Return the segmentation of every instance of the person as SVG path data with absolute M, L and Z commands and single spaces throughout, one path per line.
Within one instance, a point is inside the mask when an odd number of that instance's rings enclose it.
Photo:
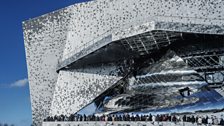
M 221 117 L 219 125 L 224 126 L 224 119 L 222 118 Z
M 187 118 L 185 114 L 182 119 L 184 123 L 185 121 L 186 123 Z
M 187 116 L 187 120 L 185 121 L 190 122 L 191 122 L 191 117 L 189 116 Z
M 194 124 L 196 120 L 194 116 L 192 114 L 191 120 L 193 124 Z
M 108 121 L 113 121 L 111 114 L 110 116 L 109 114 Z
M 211 125 L 212 125 L 213 121 L 212 123 L 212 118 L 208 117 L 208 124 Z
M 106 121 L 105 116 L 104 114 L 101 118 L 101 121 Z
M 152 115 L 150 113 L 149 117 L 149 121 L 152 121 Z
M 119 117 L 118 121 L 124 121 L 121 115 L 119 115 Z
M 73 120 L 74 118 L 74 114 L 71 114 L 69 117 L 69 121 L 75 121 Z
M 135 121 L 140 121 L 140 118 L 138 114 L 137 113 Z
M 208 117 L 204 117 L 203 116 L 202 121 L 203 124 L 208 124 L 206 122 L 206 118 Z
M 64 116 L 64 121 L 69 121 L 67 115 Z
M 200 117 L 198 117 L 197 121 L 198 125 L 202 125 L 202 118 Z
M 217 117 L 215 115 L 214 120 L 214 125 L 218 125 L 219 123 L 219 121 Z
M 159 121 L 159 115 L 157 113 L 155 121 L 156 120 L 158 123 Z
M 119 116 L 117 115 L 115 115 L 115 121 L 119 121 Z
M 177 119 L 175 115 L 173 116 L 172 117 L 172 123 L 173 121 L 176 125 Z
M 152 117 L 152 122 L 153 126 L 156 120 L 156 116 L 154 114 Z
M 176 118 L 177 122 L 181 122 L 179 121 L 181 120 L 179 115 L 178 114 Z
M 125 121 L 130 121 L 130 116 L 128 112 L 126 115 L 127 120 Z
M 84 113 L 83 120 L 86 121 L 86 115 Z
M 205 124 L 208 124 L 208 116 L 206 116 Z
M 79 121 L 83 121 L 83 116 L 81 114 L 79 117 Z
M 135 121 L 135 118 L 132 112 L 130 119 L 131 117 L 131 121 Z
M 172 119 L 171 115 L 168 116 L 168 121 L 173 121 L 170 119 Z
M 58 121 L 58 120 L 57 117 L 58 119 L 57 115 L 55 115 L 53 121 Z
M 195 122 L 198 123 L 198 117 L 199 119 L 198 114 L 195 119 Z

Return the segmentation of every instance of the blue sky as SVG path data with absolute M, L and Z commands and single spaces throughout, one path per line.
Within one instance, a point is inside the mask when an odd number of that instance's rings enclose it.
M 1 36 L 0 43 L 1 43 L 0 48 L 0 123 L 16 124 L 14 126 L 30 126 L 31 122 L 32 122 L 31 118 L 31 106 L 29 94 L 29 88 L 27 78 L 27 68 L 26 64 L 24 44 L 23 40 L 22 21 L 56 10 L 78 2 L 88 1 L 86 0 L 1 0 L 0 5 L 0 11 L 1 15 L 0 22 L 0 38 Z

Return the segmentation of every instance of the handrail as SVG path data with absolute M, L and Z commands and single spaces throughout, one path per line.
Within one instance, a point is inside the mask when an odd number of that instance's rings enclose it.
M 59 64 L 63 62 L 65 60 L 69 58 L 74 55 L 74 54 L 79 52 L 84 49 L 94 44 L 101 39 L 102 39 L 113 32 L 120 29 L 124 29 L 128 28 L 133 25 L 135 26 L 140 25 L 146 23 L 148 23 L 150 21 L 157 21 L 159 17 L 160 19 L 161 17 L 172 18 L 187 19 L 191 19 L 208 20 L 212 20 L 223 21 L 224 19 L 209 18 L 191 17 L 186 17 L 174 16 L 158 15 L 154 15 L 156 16 L 152 16 L 141 18 L 139 18 L 127 24 L 121 24 L 120 27 L 113 27 L 109 30 L 108 30 L 102 34 L 96 37 L 82 45 L 81 45 L 78 47 L 77 47 L 72 51 L 62 56 L 64 57 L 58 62 Z

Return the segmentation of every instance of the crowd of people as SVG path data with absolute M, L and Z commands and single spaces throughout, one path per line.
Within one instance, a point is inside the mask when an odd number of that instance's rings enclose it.
M 197 123 L 198 125 L 207 124 L 222 125 L 224 126 L 224 120 L 222 115 L 220 118 L 219 118 L 215 116 L 205 116 L 183 115 L 150 115 L 152 114 L 146 115 L 136 115 L 132 114 L 114 115 L 105 115 L 99 116 L 91 115 L 85 116 L 87 115 L 72 114 L 69 116 L 64 115 L 56 116 L 52 117 L 52 116 L 47 117 L 44 121 L 151 121 L 152 123 L 157 122 L 167 121 L 176 123 L 178 122 L 182 122 Z
M 9 125 L 11 124 L 6 124 L 8 123 L 2 124 L 0 122 L 0 126 L 14 126 L 13 124 Z

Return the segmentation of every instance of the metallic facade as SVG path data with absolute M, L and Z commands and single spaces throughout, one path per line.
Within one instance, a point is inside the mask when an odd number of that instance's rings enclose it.
M 183 63 L 178 69 L 188 69 L 192 70 L 204 78 L 207 84 L 211 81 L 213 86 L 217 87 L 220 82 L 215 85 L 216 81 L 208 78 L 214 78 L 213 74 L 219 74 L 223 76 L 222 70 L 224 57 L 222 56 L 224 25 L 223 21 L 224 9 L 224 2 L 219 0 L 213 0 L 207 1 L 201 0 L 195 1 L 191 0 L 185 1 L 159 0 L 97 0 L 84 3 L 79 3 L 39 17 L 23 22 L 24 35 L 31 99 L 34 125 L 41 125 L 43 119 L 49 115 L 71 114 L 77 112 L 84 107 L 93 102 L 97 102 L 98 106 L 105 97 L 105 92 L 112 89 L 124 81 L 128 84 L 137 84 L 140 82 L 132 82 L 133 75 L 142 76 L 146 73 L 161 73 L 163 68 L 169 70 L 175 68 L 163 67 L 163 63 L 167 63 L 169 59 L 179 57 Z M 133 63 L 128 64 L 123 62 L 127 59 L 144 59 L 148 64 L 147 68 L 133 67 Z M 217 46 L 208 48 L 204 45 L 202 49 L 194 48 L 201 47 L 200 40 L 208 41 L 213 40 L 212 44 Z M 140 71 L 149 70 L 146 72 L 142 72 L 132 73 L 131 68 L 136 68 Z M 173 56 L 166 55 L 169 49 L 175 52 Z M 159 80 L 153 81 L 154 78 L 149 78 L 156 84 Z M 181 48 L 179 50 L 171 46 L 173 45 Z M 155 70 L 149 66 L 162 69 Z M 176 63 L 171 62 L 169 66 Z M 162 60 L 164 55 L 166 60 Z M 194 44 L 195 40 L 199 43 Z M 187 48 L 183 46 L 185 43 Z M 196 101 L 193 97 L 192 101 Z

